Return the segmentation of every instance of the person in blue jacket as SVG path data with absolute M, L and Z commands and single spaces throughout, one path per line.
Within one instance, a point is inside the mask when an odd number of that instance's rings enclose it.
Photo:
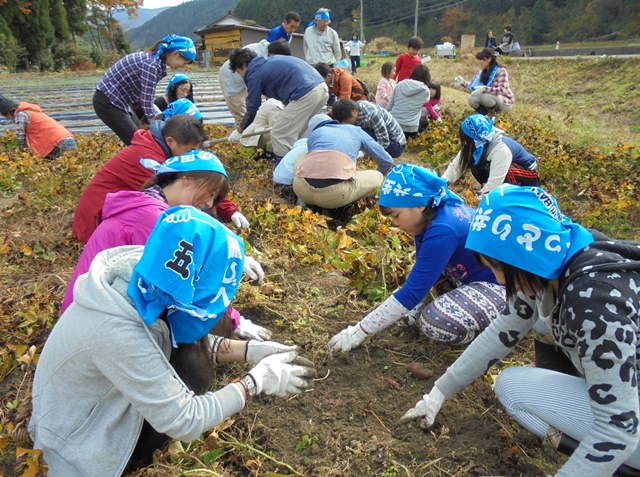
M 292 56 L 276 55 L 267 58 L 258 56 L 253 51 L 246 49 L 234 49 L 229 56 L 229 67 L 243 77 L 247 88 L 246 112 L 237 130 L 241 132 L 250 125 L 254 119 L 261 104 L 263 95 L 281 101 L 286 105 L 276 121 L 270 132 L 273 151 L 278 161 L 289 151 L 296 140 L 303 136 L 309 119 L 314 115 L 320 113 L 329 96 L 327 85 L 315 68 L 298 58 Z
M 270 43 L 274 42 L 280 39 L 284 39 L 285 41 L 290 43 L 293 37 L 292 35 L 300 25 L 301 19 L 300 15 L 294 11 L 289 11 L 281 24 L 271 29 L 267 37 L 267 41 Z
M 429 170 L 416 165 L 402 163 L 393 168 L 382 185 L 379 202 L 381 213 L 391 216 L 395 225 L 414 237 L 416 246 L 416 261 L 404 285 L 359 322 L 342 330 L 329 341 L 328 348 L 332 351 L 349 351 L 358 346 L 369 336 L 386 329 L 405 317 L 411 322 L 417 318 L 422 332 L 431 339 L 449 344 L 468 344 L 498 316 L 506 303 L 504 288 L 498 285 L 490 269 L 480 264 L 465 246 L 474 211 L 465 205 L 462 199 L 448 189 L 446 181 Z M 431 287 L 440 288 L 444 280 L 449 290 L 427 305 Z

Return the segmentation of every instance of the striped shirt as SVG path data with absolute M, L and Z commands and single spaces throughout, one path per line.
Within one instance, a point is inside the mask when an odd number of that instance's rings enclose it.
M 364 129 L 369 129 L 373 131 L 376 137 L 377 142 L 385 149 L 393 142 L 402 145 L 406 144 L 406 139 L 401 127 L 399 124 L 387 110 L 373 103 L 366 101 L 358 101 L 360 112 L 357 119 L 356 124 Z
M 97 85 L 97 89 L 105 94 L 111 103 L 118 108 L 127 112 L 133 112 L 132 106 L 139 103 L 147 118 L 153 118 L 156 114 L 153 101 L 157 84 L 167 74 L 165 62 L 148 52 L 137 52 L 125 56 L 109 68 Z
M 16 132 L 16 136 L 19 144 L 21 148 L 25 149 L 28 147 L 27 140 L 27 136 L 26 129 L 30 121 L 28 114 L 24 111 L 20 111 L 15 114 Z

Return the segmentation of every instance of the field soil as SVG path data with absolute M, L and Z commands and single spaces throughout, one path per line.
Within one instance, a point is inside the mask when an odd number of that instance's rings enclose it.
M 317 369 L 317 377 L 308 391 L 289 398 L 257 397 L 241 412 L 193 443 L 174 444 L 156 453 L 155 463 L 129 476 L 386 476 L 485 476 L 534 477 L 552 474 L 565 460 L 509 418 L 494 397 L 491 387 L 501 367 L 533 363 L 532 342 L 526 338 L 501 364 L 446 403 L 431 429 L 423 430 L 415 423 L 398 427 L 397 420 L 422 397 L 463 349 L 441 346 L 424 338 L 415 327 L 393 326 L 350 353 L 329 355 L 324 347 L 333 334 L 361 319 L 405 280 L 414 260 L 412 242 L 369 202 L 344 228 L 280 198 L 271 184 L 272 163 L 257 156 L 259 152 L 223 142 L 214 149 L 228 168 L 234 199 L 253 226 L 243 234 L 250 254 L 260 261 L 267 275 L 262 287 L 243 282 L 233 305 L 244 315 L 271 330 L 278 341 L 296 344 Z M 0 442 L 0 476 L 41 476 L 43 468 L 26 435 L 32 374 L 43 345 L 59 314 L 59 305 L 82 248 L 71 234 L 72 217 L 79 197 L 96 170 L 122 147 L 112 134 L 78 135 L 78 150 L 55 161 L 45 161 L 19 149 L 12 131 L 0 140 L 0 288 Z M 581 222 L 621 238 L 640 239 L 637 179 L 640 173 L 635 136 L 627 143 L 593 143 L 581 148 L 560 138 L 551 116 L 558 112 L 523 105 L 524 116 L 514 114 L 498 118 L 498 124 L 541 158 L 540 167 L 545 186 L 558 196 L 564 212 Z M 441 170 L 458 149 L 457 132 L 461 119 L 468 114 L 463 93 L 454 92 L 443 99 L 444 120 L 411 144 L 401 161 L 417 163 Z M 218 367 L 215 388 L 241 376 L 250 368 L 238 364 Z M 452 187 L 474 205 L 476 184 L 467 179 Z M 434 372 L 431 378 L 419 381 L 405 367 L 415 362 Z M 211 139 L 229 134 L 226 127 L 206 125 Z M 637 116 L 626 121 L 628 128 L 637 128 Z M 375 165 L 363 160 L 362 167 Z

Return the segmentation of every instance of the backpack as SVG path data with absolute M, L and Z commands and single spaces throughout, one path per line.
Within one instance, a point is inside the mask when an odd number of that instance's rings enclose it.
M 375 97 L 369 90 L 364 82 L 360 79 L 354 75 L 352 73 L 352 75 L 357 81 L 360 86 L 360 91 L 355 91 L 357 92 L 365 95 L 369 101 L 371 101 L 375 102 Z

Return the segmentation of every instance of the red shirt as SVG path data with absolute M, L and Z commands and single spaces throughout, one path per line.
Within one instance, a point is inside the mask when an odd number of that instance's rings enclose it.
M 399 82 L 410 77 L 413 70 L 417 65 L 421 64 L 421 59 L 418 55 L 414 56 L 411 56 L 407 53 L 403 53 L 397 58 L 396 63 L 396 74 L 395 78 L 397 82 Z
M 81 197 L 74 217 L 73 228 L 74 233 L 81 242 L 86 243 L 89 239 L 101 220 L 101 213 L 106 194 L 126 190 L 140 190 L 143 184 L 153 175 L 153 171 L 144 168 L 139 162 L 141 158 L 152 159 L 162 163 L 169 157 L 150 130 L 137 130 L 134 135 L 131 145 L 124 148 L 103 165 L 90 182 Z M 223 221 L 230 221 L 231 215 L 239 210 L 233 201 L 225 199 L 216 206 L 216 215 Z

